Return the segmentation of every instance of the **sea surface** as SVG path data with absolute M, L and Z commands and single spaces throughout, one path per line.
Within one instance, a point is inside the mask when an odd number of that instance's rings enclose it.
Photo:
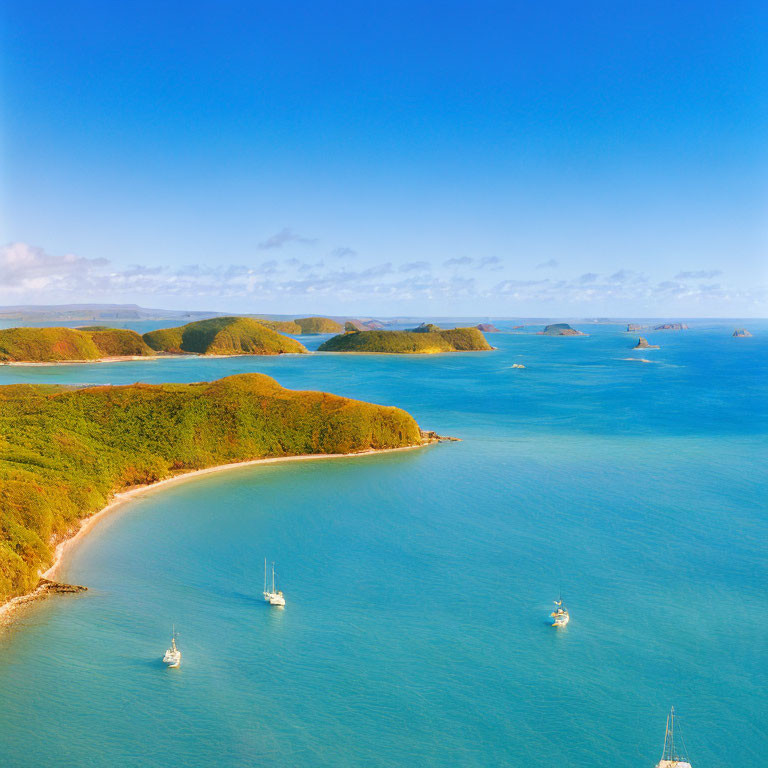
M 518 333 L 488 335 L 498 351 L 434 356 L 316 355 L 273 358 L 180 359 L 48 367 L 0 367 L 0 382 L 92 384 L 208 380 L 240 372 L 265 372 L 289 388 L 314 389 L 404 407 L 426 428 L 463 439 L 411 452 L 236 469 L 147 493 L 99 523 L 72 553 L 62 577 L 90 588 L 81 596 L 61 596 L 24 608 L 17 623 L 0 636 L 0 763 L 4 768 L 104 766 L 469 766 L 651 768 L 660 758 L 667 712 L 673 704 L 694 768 L 768 765 L 768 586 L 767 545 L 768 322 L 749 322 L 754 338 L 732 339 L 733 325 L 712 322 L 681 332 L 645 332 L 661 349 L 631 352 L 635 339 L 616 325 L 585 325 L 586 338 L 554 338 Z M 264 557 L 275 564 L 288 604 L 282 611 L 262 601 Z M 573 618 L 565 631 L 548 626 L 548 614 L 560 590 Z M 169 671 L 160 663 L 174 624 L 179 635 L 182 668 Z M 323 337 L 301 339 L 315 349 Z

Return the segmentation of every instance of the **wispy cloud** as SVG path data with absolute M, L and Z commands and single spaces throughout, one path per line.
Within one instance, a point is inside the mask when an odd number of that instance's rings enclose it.
M 444 262 L 444 266 L 448 267 L 457 266 L 468 266 L 472 265 L 474 260 L 472 258 L 464 256 L 465 257 L 454 257 L 449 259 Z
M 357 257 L 358 255 L 357 251 L 349 247 L 341 246 L 343 247 L 338 247 L 331 251 L 330 256 L 341 259 L 344 258 L 350 258 Z
M 680 272 L 675 275 L 675 280 L 698 279 L 711 279 L 719 276 L 723 274 L 721 270 L 702 270 L 698 271 L 688 271 Z
M 196 263 L 179 268 L 137 265 L 119 268 L 102 258 L 88 259 L 69 254 L 58 256 L 20 242 L 0 248 L 0 303 L 52 303 L 58 300 L 78 300 L 144 296 L 179 297 L 193 305 L 195 299 L 210 297 L 243 297 L 249 300 L 326 297 L 328 306 L 347 300 L 387 299 L 392 302 L 469 299 L 477 306 L 525 304 L 552 308 L 552 313 L 560 313 L 567 307 L 587 309 L 592 306 L 642 306 L 663 308 L 663 313 L 673 315 L 676 307 L 735 305 L 764 312 L 768 289 L 758 286 L 740 290 L 721 282 L 706 282 L 698 276 L 684 280 L 679 272 L 673 279 L 653 280 L 641 273 L 622 269 L 607 275 L 589 272 L 570 279 L 491 279 L 500 264 L 491 257 L 487 262 L 462 257 L 461 266 L 471 268 L 472 272 L 446 270 L 441 276 L 427 261 L 360 265 L 355 258 L 348 261 L 287 259 L 272 258 L 259 262 L 210 266 Z
M 547 269 L 554 269 L 559 266 L 559 262 L 553 258 L 548 260 L 540 263 L 536 265 L 536 270 Z
M 304 237 L 295 233 L 289 228 L 284 228 L 257 245 L 261 250 L 274 249 L 278 249 L 289 243 L 295 243 L 311 245 L 317 242 L 316 239 Z
M 425 271 L 429 271 L 431 267 L 430 263 L 425 261 L 417 261 L 405 263 L 399 266 L 399 272 Z
M 497 257 L 484 257 L 477 262 L 477 269 L 491 271 L 499 271 L 504 267 L 501 259 Z

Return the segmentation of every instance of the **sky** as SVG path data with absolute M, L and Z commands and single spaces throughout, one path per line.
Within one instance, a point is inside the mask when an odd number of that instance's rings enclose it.
M 151 307 L 282 314 L 593 317 L 767 317 L 768 305 L 768 6 L 760 2 L 486 2 L 301 2 L 261 0 L 171 1 L 4 0 L 0 8 L 0 304 L 135 303 Z

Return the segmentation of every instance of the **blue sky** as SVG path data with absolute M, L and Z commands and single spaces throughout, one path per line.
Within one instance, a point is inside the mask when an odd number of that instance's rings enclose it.
M 518 3 L 126 2 L 6 1 L 2 6 L 2 146 L 0 303 L 135 302 L 149 306 L 295 314 L 762 316 L 768 314 L 767 206 L 768 198 L 768 12 L 757 2 L 607 3 Z

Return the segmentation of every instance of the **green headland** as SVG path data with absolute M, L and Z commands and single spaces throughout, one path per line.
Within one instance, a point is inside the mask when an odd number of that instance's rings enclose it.
M 340 352 L 393 353 L 420 353 L 424 354 L 463 351 L 485 351 L 494 349 L 477 328 L 457 328 L 448 330 L 390 331 L 353 331 L 333 337 L 319 346 L 319 351 Z
M 0 362 L 44 362 L 85 361 L 116 357 L 138 357 L 156 354 L 135 331 L 124 329 L 112 329 L 95 326 L 77 329 L 61 327 L 48 327 L 44 328 L 28 327 L 12 328 L 0 330 Z
M 51 385 L 10 385 L 0 387 L 0 603 L 34 589 L 39 576 L 53 561 L 55 544 L 76 530 L 79 521 L 104 507 L 112 494 L 132 486 L 152 483 L 190 470 L 261 458 L 346 453 L 421 445 L 419 426 L 406 411 L 317 392 L 286 390 L 270 377 L 259 374 L 241 374 L 208 383 L 76 388 Z
M 273 355 L 287 353 L 306 353 L 306 349 L 300 342 L 283 335 L 254 319 L 245 317 L 218 317 L 211 319 L 194 322 L 178 327 L 158 330 L 145 333 L 142 337 L 148 346 L 158 352 L 181 354 L 188 353 L 206 355 L 237 355 L 242 354 Z

